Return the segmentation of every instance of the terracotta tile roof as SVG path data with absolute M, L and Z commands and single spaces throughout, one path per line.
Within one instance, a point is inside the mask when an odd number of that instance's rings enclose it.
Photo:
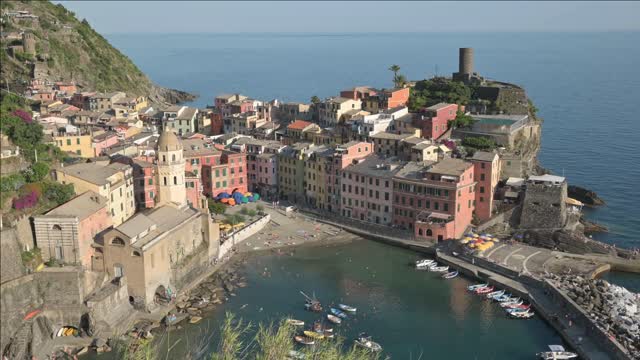
M 308 126 L 314 124 L 312 123 L 307 121 L 299 120 L 295 120 L 294 122 L 287 126 L 287 129 L 298 130 L 302 130 Z

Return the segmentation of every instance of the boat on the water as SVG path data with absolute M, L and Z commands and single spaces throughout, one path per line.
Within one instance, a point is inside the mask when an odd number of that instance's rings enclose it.
M 318 333 L 330 332 L 331 333 L 333 332 L 333 328 L 330 327 L 325 325 L 321 320 L 317 320 L 319 321 L 314 322 L 313 327 L 313 331 L 317 332 Z
M 518 308 L 508 308 L 504 310 L 506 311 L 506 312 L 511 314 L 521 312 L 526 312 L 530 310 L 528 308 L 524 309 Z
M 306 337 L 319 340 L 324 338 L 324 334 L 323 333 L 319 333 L 314 331 L 307 330 L 303 332 Z
M 349 312 L 354 313 L 357 311 L 357 308 L 344 304 L 338 304 L 338 308 L 342 309 L 341 310 Z
M 574 359 L 578 357 L 577 353 L 570 352 L 565 350 L 563 346 L 559 345 L 549 345 L 550 351 L 542 352 L 536 354 L 537 357 L 544 360 L 561 360 Z
M 485 284 L 481 284 L 471 285 L 467 287 L 468 292 L 469 291 L 473 291 L 479 288 L 487 287 L 488 285 L 486 282 Z
M 511 317 L 519 319 L 528 319 L 534 316 L 534 312 L 530 311 L 531 310 L 527 310 L 523 312 L 512 312 L 508 313 Z
M 305 345 L 314 345 L 315 343 L 314 339 L 304 336 L 296 335 L 298 336 L 294 336 L 294 340 L 300 344 Z
M 475 293 L 480 295 L 485 294 L 487 294 L 493 291 L 494 289 L 494 287 L 493 286 L 489 286 L 487 287 L 479 288 L 473 291 L 475 292 Z
M 354 342 L 356 346 L 359 346 L 367 349 L 373 352 L 378 352 L 382 350 L 382 346 L 376 342 L 373 341 L 371 337 L 366 335 L 367 334 L 361 334 Z
M 430 268 L 430 271 L 435 272 L 447 272 L 449 270 L 449 266 L 438 266 Z
M 304 321 L 295 319 L 288 318 L 290 319 L 286 319 L 286 323 L 295 326 L 304 326 Z
M 496 297 L 502 296 L 505 292 L 504 290 L 500 290 L 496 291 L 493 291 L 486 294 L 486 298 L 489 299 L 493 299 Z
M 323 334 L 325 339 L 333 339 L 335 336 L 333 332 L 328 331 L 324 331 L 324 333 Z
M 503 302 L 499 304 L 501 307 L 506 308 L 518 307 L 523 305 L 523 301 L 521 300 L 517 300 L 519 301 L 513 301 Z
M 309 311 L 316 312 L 322 312 L 323 310 L 323 308 L 319 301 L 307 301 L 305 304 L 305 309 Z
M 452 272 L 447 273 L 442 276 L 445 279 L 450 279 L 454 278 L 458 276 L 459 272 L 457 270 Z
M 510 294 L 504 294 L 493 298 L 493 300 L 494 300 L 501 303 L 506 302 L 519 300 L 519 298 L 515 298 Z
M 334 315 L 339 317 L 343 319 L 346 319 L 347 317 L 346 313 L 338 309 L 334 308 L 330 308 L 330 312 Z
M 331 322 L 335 324 L 339 324 L 343 321 L 340 318 L 332 314 L 327 314 L 327 319 Z
M 432 264 L 436 262 L 435 261 L 430 259 L 420 259 L 422 260 L 417 260 L 415 263 L 416 268 L 420 268 L 427 267 Z

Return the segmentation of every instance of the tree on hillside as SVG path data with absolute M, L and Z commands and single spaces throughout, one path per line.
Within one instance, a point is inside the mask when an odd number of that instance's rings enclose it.
M 30 167 L 24 170 L 22 173 L 27 182 L 31 183 L 38 182 L 44 179 L 48 175 L 49 171 L 49 166 L 45 163 L 39 161 L 34 164 Z
M 448 124 L 449 128 L 466 128 L 471 127 L 475 121 L 472 117 L 459 110 L 458 110 L 456 114 L 456 118 L 454 120 L 450 120 Z
M 401 69 L 399 65 L 395 64 L 393 64 L 387 69 L 394 73 L 393 80 L 395 87 L 398 87 L 398 73 L 400 70 Z

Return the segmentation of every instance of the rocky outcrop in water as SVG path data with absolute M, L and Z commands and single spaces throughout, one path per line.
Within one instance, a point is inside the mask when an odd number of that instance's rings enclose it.
M 612 334 L 618 342 L 626 348 L 634 359 L 640 359 L 640 295 L 619 286 L 611 284 L 604 280 L 598 279 L 588 279 L 578 276 L 554 276 L 549 280 L 586 311 L 588 315 L 601 329 Z
M 605 202 L 594 192 L 590 190 L 574 185 L 568 185 L 568 196 L 579 201 L 588 206 L 600 206 L 605 205 Z

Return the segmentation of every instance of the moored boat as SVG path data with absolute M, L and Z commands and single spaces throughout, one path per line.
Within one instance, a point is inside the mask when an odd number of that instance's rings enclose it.
M 317 320 L 319 321 L 314 322 L 313 327 L 313 331 L 318 332 L 316 333 L 330 332 L 332 333 L 333 332 L 333 328 L 330 327 L 323 324 L 321 320 Z
M 523 301 L 521 300 L 517 300 L 519 301 L 513 301 L 503 302 L 499 304 L 500 306 L 505 308 L 516 307 L 523 305 Z
M 322 312 L 323 308 L 319 301 L 307 301 L 305 304 L 305 309 L 309 310 L 307 311 L 318 312 Z
M 304 336 L 299 336 L 299 335 L 294 337 L 294 340 L 299 343 L 303 345 L 314 345 L 315 343 L 314 339 Z
M 323 333 L 319 333 L 314 331 L 307 330 L 303 332 L 306 337 L 319 340 L 324 338 L 324 334 Z
M 357 311 L 357 308 L 344 304 L 338 304 L 338 306 L 341 310 L 349 312 L 354 313 Z
M 362 334 L 354 341 L 354 342 L 356 346 L 358 346 L 363 347 L 373 352 L 378 352 L 382 350 L 382 346 L 376 342 L 373 341 L 370 336 L 366 336 Z
M 305 322 L 301 320 L 293 319 L 290 318 L 286 320 L 286 323 L 295 326 L 304 326 Z
M 479 288 L 487 287 L 489 285 L 486 283 L 482 284 L 480 284 L 472 285 L 468 286 L 467 289 L 469 291 L 473 291 Z
M 504 290 L 500 290 L 496 291 L 493 291 L 486 294 L 486 298 L 491 299 L 495 298 L 496 297 L 502 296 L 505 292 Z
M 416 261 L 415 264 L 416 267 L 419 268 L 427 267 L 432 264 L 436 262 L 435 261 L 430 259 L 422 259 Z
M 430 271 L 435 272 L 447 272 L 449 270 L 449 266 L 438 266 L 430 268 Z
M 445 279 L 450 279 L 454 278 L 458 276 L 459 272 L 457 270 L 452 272 L 447 273 L 442 276 Z
M 489 286 L 487 287 L 479 288 L 473 291 L 475 292 L 475 293 L 480 295 L 485 294 L 487 294 L 493 291 L 494 289 L 494 287 L 493 286 Z
M 561 360 L 574 359 L 578 357 L 577 353 L 570 352 L 565 350 L 563 346 L 559 345 L 549 345 L 550 351 L 542 352 L 536 354 L 537 357 L 544 360 Z
M 340 318 L 332 314 L 327 314 L 327 319 L 331 322 L 335 324 L 339 324 L 343 321 Z
M 342 311 L 338 309 L 334 308 L 330 308 L 330 312 L 334 315 L 339 317 L 343 319 L 346 319 L 347 317 L 347 315 Z
M 524 312 L 512 312 L 508 313 L 511 317 L 519 319 L 526 319 L 530 318 L 534 316 L 534 312 L 528 310 Z

